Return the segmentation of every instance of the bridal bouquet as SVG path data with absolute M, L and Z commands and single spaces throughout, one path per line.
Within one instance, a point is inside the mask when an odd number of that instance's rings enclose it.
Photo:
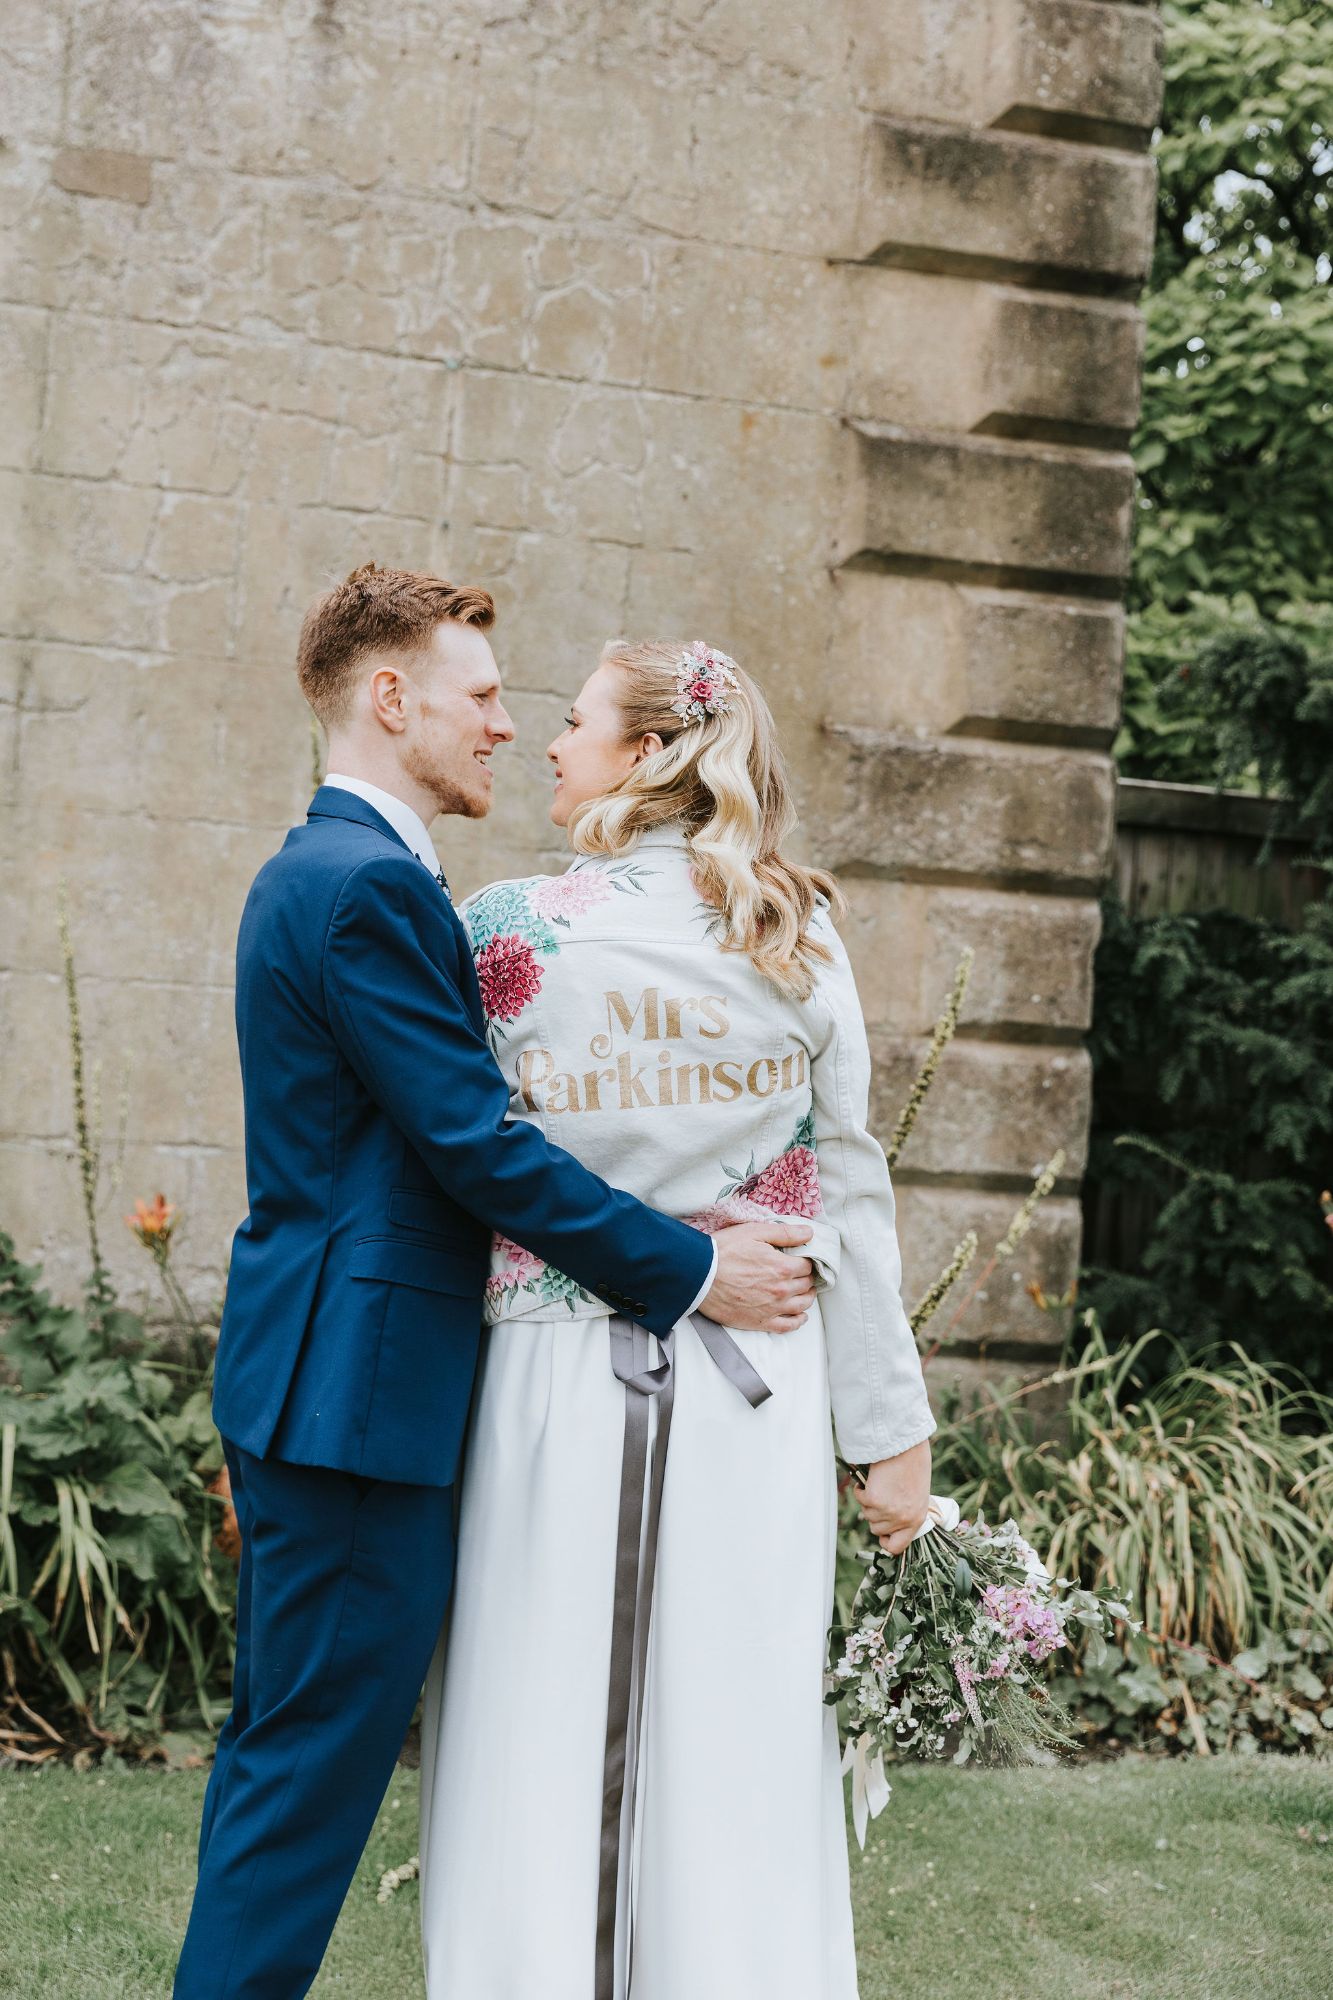
M 993 1527 L 982 1518 L 962 1520 L 956 1501 L 932 1497 L 926 1523 L 897 1557 L 879 1548 L 860 1555 L 868 1569 L 854 1599 L 850 1626 L 832 1628 L 825 1699 L 841 1709 L 846 1745 L 843 1768 L 852 1772 L 854 1820 L 863 1847 L 868 1817 L 880 1812 L 890 1796 L 884 1760 L 937 1759 L 949 1755 L 959 1765 L 979 1750 L 1010 1761 L 1038 1749 L 1071 1746 L 1075 1741 L 1069 1717 L 1033 1670 L 1067 1642 L 1070 1627 L 1082 1628 L 1085 1660 L 1094 1665 L 1105 1657 L 1107 1636 L 1121 1619 L 1137 1632 L 1127 1604 L 1107 1592 L 1086 1590 L 1050 1573 L 1012 1521 Z

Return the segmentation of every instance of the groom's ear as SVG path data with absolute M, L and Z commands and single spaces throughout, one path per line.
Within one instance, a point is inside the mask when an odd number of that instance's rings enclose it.
M 392 734 L 402 733 L 407 723 L 404 677 L 400 669 L 388 662 L 375 668 L 369 678 L 368 693 L 371 711 L 377 721 Z

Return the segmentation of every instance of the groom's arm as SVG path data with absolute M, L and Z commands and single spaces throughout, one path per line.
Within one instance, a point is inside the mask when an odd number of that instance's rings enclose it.
M 374 1099 L 390 1114 L 452 1200 L 655 1331 L 665 1332 L 690 1310 L 710 1284 L 715 1254 L 710 1238 L 610 1187 L 523 1120 L 509 1120 L 509 1090 L 483 1036 L 474 1027 L 456 974 L 460 944 L 440 891 L 425 870 L 388 855 L 363 863 L 346 881 L 331 918 L 324 949 L 323 976 L 328 1016 L 339 1047 Z

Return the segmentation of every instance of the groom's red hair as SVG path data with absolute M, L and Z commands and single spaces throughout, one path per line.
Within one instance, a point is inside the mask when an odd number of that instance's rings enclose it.
M 349 708 L 361 660 L 373 653 L 417 654 L 423 650 L 436 626 L 446 620 L 487 630 L 495 619 L 495 605 L 489 593 L 477 586 L 456 586 L 432 575 L 382 567 L 371 561 L 352 572 L 346 579 L 323 594 L 305 614 L 298 643 L 297 674 L 304 697 L 326 728 L 343 720 Z

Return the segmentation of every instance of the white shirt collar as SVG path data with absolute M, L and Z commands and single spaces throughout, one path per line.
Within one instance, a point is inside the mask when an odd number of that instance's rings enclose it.
M 329 772 L 323 779 L 324 785 L 345 790 L 359 797 L 372 806 L 429 869 L 433 877 L 439 873 L 440 865 L 429 831 L 414 809 L 392 794 L 366 781 Z

